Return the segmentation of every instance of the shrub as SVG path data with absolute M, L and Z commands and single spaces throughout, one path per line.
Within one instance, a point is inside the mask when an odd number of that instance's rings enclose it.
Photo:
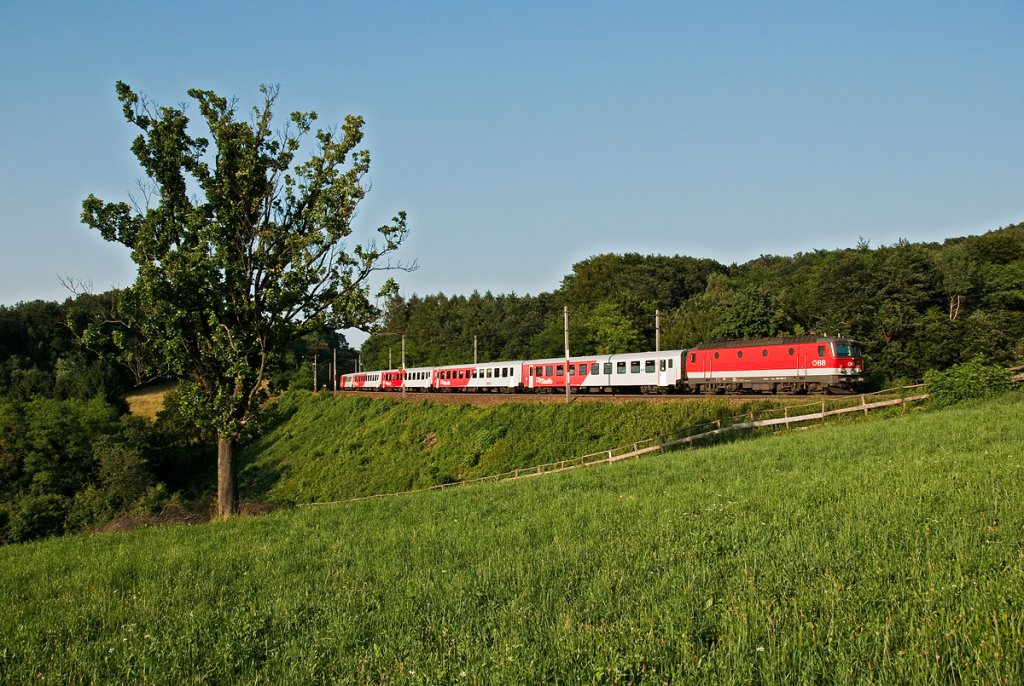
M 990 397 L 1006 393 L 1013 385 L 1006 370 L 998 366 L 985 364 L 980 358 L 975 358 L 970 361 L 954 366 L 943 372 L 935 371 L 927 372 L 924 380 L 928 388 L 931 403 L 940 406 L 949 406 L 965 400 Z
M 9 536 L 12 542 L 22 542 L 53 535 L 63 534 L 64 528 L 64 521 L 69 508 L 69 498 L 54 494 L 23 497 L 20 502 L 20 509 L 14 513 L 9 522 Z

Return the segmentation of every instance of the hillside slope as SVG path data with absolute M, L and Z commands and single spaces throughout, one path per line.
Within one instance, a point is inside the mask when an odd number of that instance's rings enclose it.
M 1024 674 L 1024 406 L 1020 394 L 1002 401 L 680 452 L 539 479 L 276 513 L 259 518 L 0 548 L 0 638 L 0 672 L 9 683 L 443 683 L 1022 683 Z
M 674 434 L 696 424 L 737 416 L 794 401 L 779 398 L 687 400 L 658 404 L 636 401 L 619 404 L 580 402 L 542 405 L 513 402 L 487 406 L 362 397 L 290 392 L 276 402 L 265 435 L 245 448 L 240 459 L 240 485 L 244 499 L 283 502 L 328 502 L 359 496 L 396 492 L 490 475 L 602 451 L 662 435 Z

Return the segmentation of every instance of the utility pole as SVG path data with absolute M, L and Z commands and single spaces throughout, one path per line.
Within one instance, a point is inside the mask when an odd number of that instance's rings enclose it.
M 401 364 L 401 371 L 400 376 L 402 384 L 402 395 L 404 396 L 406 392 L 406 371 L 405 373 L 406 365 L 406 339 L 405 334 L 402 335 Z
M 337 382 L 338 378 L 337 365 L 337 348 L 333 348 L 333 361 L 332 370 L 333 390 L 336 394 L 338 390 Z
M 317 390 L 317 355 L 315 352 L 313 362 L 313 379 L 312 383 L 313 391 L 316 392 Z
M 656 346 L 655 351 L 660 353 L 661 337 L 661 326 L 660 309 L 656 309 Z
M 570 356 L 569 345 L 569 309 L 567 305 L 564 308 L 564 329 L 565 351 L 565 364 L 564 371 L 566 402 L 568 404 L 571 400 L 570 396 L 571 392 L 569 370 L 569 360 Z
M 473 357 L 474 365 L 478 364 L 478 356 L 477 337 L 478 336 L 474 335 L 473 340 Z

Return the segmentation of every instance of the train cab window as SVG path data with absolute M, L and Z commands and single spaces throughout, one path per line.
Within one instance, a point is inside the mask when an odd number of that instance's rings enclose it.
M 836 342 L 835 347 L 836 357 L 850 357 L 855 356 L 851 347 L 848 343 L 842 342 Z
M 591 364 L 590 369 L 590 374 L 595 375 L 599 374 L 599 364 L 595 362 Z
M 631 361 L 630 366 L 630 373 L 640 373 L 641 364 L 640 361 Z
M 824 345 L 820 345 L 817 352 L 819 357 L 824 357 L 826 353 L 826 348 Z
M 626 362 L 621 361 L 616 363 L 616 374 L 626 374 Z
M 656 371 L 656 362 L 653 360 L 646 360 L 645 363 L 645 373 L 652 373 Z
M 613 366 L 611 362 L 605 362 L 604 365 L 604 372 L 602 372 L 606 375 L 611 375 L 613 370 Z

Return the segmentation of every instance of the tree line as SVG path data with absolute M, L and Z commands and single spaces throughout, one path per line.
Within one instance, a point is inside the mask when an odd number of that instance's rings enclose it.
M 0 307 L 0 543 L 20 542 L 57 534 L 87 531 L 122 516 L 147 517 L 171 510 L 181 515 L 211 508 L 210 500 L 216 481 L 208 455 L 216 436 L 190 419 L 177 392 L 168 393 L 164 409 L 154 423 L 129 414 L 124 396 L 141 384 L 162 380 L 151 365 L 126 353 L 109 338 L 88 336 L 90 327 L 109 318 L 118 305 L 118 292 L 80 294 L 61 303 L 38 300 Z M 341 334 L 327 330 L 309 334 L 292 343 L 269 379 L 271 391 L 312 387 L 312 356 L 337 351 L 339 360 L 348 361 L 357 357 Z
M 475 340 L 478 361 L 558 357 L 564 353 L 563 306 L 570 307 L 570 346 L 572 354 L 596 354 L 655 349 L 656 311 L 661 313 L 661 349 L 685 348 L 709 340 L 806 334 L 842 334 L 862 341 L 872 384 L 876 387 L 921 381 L 926 373 L 976 358 L 999 365 L 1024 358 L 1024 224 L 1015 224 L 982 235 L 948 239 L 942 243 L 911 243 L 906 240 L 872 249 L 863 239 L 855 248 L 817 251 L 789 256 L 763 256 L 743 264 L 724 265 L 711 260 L 683 257 L 601 254 L 576 263 L 555 291 L 536 295 L 491 294 L 413 296 L 393 299 L 378 327 L 361 348 L 363 369 L 381 369 L 399 366 L 401 337 L 405 336 L 407 367 L 472 362 Z

